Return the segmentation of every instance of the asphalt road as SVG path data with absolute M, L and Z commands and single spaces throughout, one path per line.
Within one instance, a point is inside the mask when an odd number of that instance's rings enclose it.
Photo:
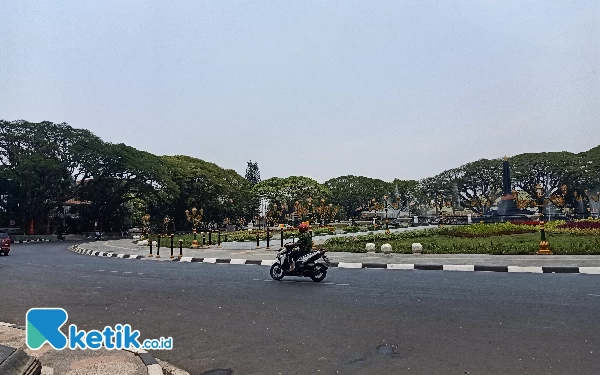
M 471 272 L 332 269 L 323 284 L 307 281 L 269 282 L 268 267 L 262 266 L 164 262 L 95 257 L 76 254 L 66 249 L 68 243 L 41 244 L 14 245 L 10 257 L 0 257 L 0 321 L 23 324 L 26 311 L 32 307 L 63 307 L 69 312 L 69 322 L 88 329 L 101 329 L 106 325 L 127 323 L 140 330 L 144 338 L 173 337 L 174 349 L 153 354 L 196 375 L 214 369 L 233 369 L 235 374 L 596 374 L 600 368 L 600 276 L 573 274 L 518 274 Z

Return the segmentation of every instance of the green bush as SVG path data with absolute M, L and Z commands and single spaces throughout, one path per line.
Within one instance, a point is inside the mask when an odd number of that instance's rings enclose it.
M 535 232 L 493 236 L 487 231 L 482 231 L 483 237 L 469 237 L 460 232 L 447 231 L 451 228 L 433 228 L 429 229 L 387 234 L 383 233 L 368 235 L 332 238 L 327 240 L 322 247 L 333 252 L 345 252 L 364 253 L 366 243 L 375 243 L 376 248 L 380 248 L 383 243 L 390 243 L 393 253 L 412 253 L 412 243 L 417 242 L 423 244 L 423 254 L 483 254 L 506 255 L 516 255 L 535 254 L 539 248 L 540 234 Z M 600 238 L 596 236 L 588 236 L 565 234 L 549 234 L 547 236 L 552 252 L 558 255 L 600 255 Z M 501 232 L 508 228 L 501 225 L 493 228 Z M 461 226 L 456 228 L 466 228 Z

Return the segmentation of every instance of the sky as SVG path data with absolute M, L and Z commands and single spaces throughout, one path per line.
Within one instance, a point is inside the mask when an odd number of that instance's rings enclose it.
M 600 144 L 600 2 L 596 0 L 487 1 L 349 1 L 248 1 L 0 0 L 0 119 L 56 122 L 91 130 L 105 141 L 126 144 L 159 155 L 187 154 L 245 174 L 247 160 L 257 161 L 263 178 L 303 175 L 321 182 L 343 175 L 360 175 L 387 180 L 424 178 L 481 158 L 496 158 L 528 152 L 557 151 L 582 152 Z

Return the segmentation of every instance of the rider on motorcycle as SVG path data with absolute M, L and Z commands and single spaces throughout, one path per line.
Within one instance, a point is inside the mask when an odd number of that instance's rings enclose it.
M 290 265 L 292 270 L 299 267 L 301 264 L 297 264 L 297 260 L 304 255 L 310 252 L 312 248 L 312 239 L 310 233 L 308 233 L 309 228 L 308 224 L 303 223 L 298 227 L 299 233 L 298 241 L 295 244 L 297 248 L 290 254 L 291 260 Z

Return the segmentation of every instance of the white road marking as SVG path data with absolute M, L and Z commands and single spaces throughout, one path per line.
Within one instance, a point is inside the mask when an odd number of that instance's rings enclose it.
M 231 259 L 230 262 L 230 264 L 245 264 L 246 260 L 244 259 Z
M 543 273 L 542 267 L 530 267 L 512 266 L 508 266 L 508 272 L 519 272 L 538 273 Z
M 270 266 L 275 263 L 275 260 L 262 260 L 261 265 L 266 266 Z
M 387 268 L 390 269 L 410 270 L 414 270 L 414 264 L 389 264 L 388 263 Z
M 100 272 L 105 272 L 105 270 L 97 270 Z
M 194 257 L 182 257 L 181 259 L 180 257 L 180 262 L 191 262 L 193 258 Z
M 443 270 L 446 271 L 474 271 L 474 265 L 443 265 Z
M 118 271 L 109 271 L 112 273 L 116 273 L 120 271 Z
M 580 273 L 589 274 L 600 274 L 600 267 L 579 267 L 579 271 Z
M 594 294 L 588 294 L 586 295 L 591 296 L 600 297 L 600 295 Z
M 362 263 L 356 263 L 340 262 L 338 265 L 339 268 L 362 268 Z
M 335 284 L 338 286 L 348 286 L 351 284 Z
M 126 271 L 122 272 L 125 274 L 129 274 L 134 273 L 129 271 L 124 272 Z
M 138 275 L 143 275 L 143 273 L 138 273 Z
M 203 261 L 203 263 L 216 263 L 216 258 L 204 258 Z

